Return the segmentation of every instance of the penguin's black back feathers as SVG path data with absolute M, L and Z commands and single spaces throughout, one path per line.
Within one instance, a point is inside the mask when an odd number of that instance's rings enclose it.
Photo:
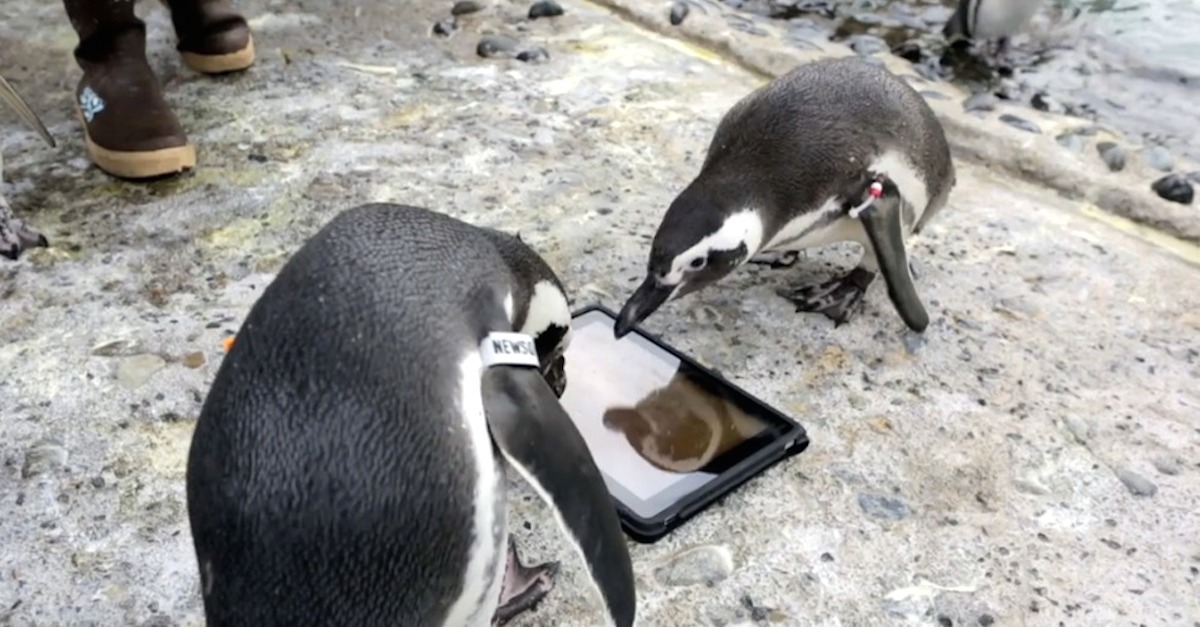
M 509 327 L 502 300 L 516 282 L 510 264 L 554 274 L 525 246 L 496 246 L 514 239 L 417 207 L 376 204 L 357 207 L 339 214 L 294 254 L 252 307 L 214 381 L 197 424 L 187 470 L 188 503 L 210 624 L 266 624 L 266 615 L 293 625 L 320 624 L 413 624 L 445 612 L 457 593 L 429 594 L 428 589 L 455 591 L 461 583 L 462 569 L 435 565 L 466 565 L 471 547 L 473 462 L 458 404 L 459 358 L 476 347 L 489 330 Z

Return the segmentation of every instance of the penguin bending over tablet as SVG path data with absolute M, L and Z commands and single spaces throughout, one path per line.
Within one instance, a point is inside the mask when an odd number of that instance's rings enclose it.
M 208 626 L 330 625 L 451 627 L 500 625 L 541 600 L 553 586 L 558 563 L 522 566 L 506 525 L 504 466 L 514 469 L 548 502 L 584 561 L 613 623 L 620 627 L 634 625 L 636 598 L 630 557 L 609 493 L 582 437 L 557 400 L 566 387 L 563 353 L 570 339 L 570 313 L 561 283 L 541 258 L 517 238 L 411 205 L 369 204 L 340 213 L 297 251 L 252 307 L 205 400 L 190 449 L 187 470 L 188 509 Z
M 781 295 L 795 303 L 798 311 L 821 312 L 840 325 L 851 318 L 852 311 L 878 273 L 882 273 L 891 300 L 908 327 L 922 332 L 930 321 L 915 289 L 905 246 L 906 236 L 917 234 L 945 204 L 956 179 L 950 151 L 940 122 L 921 96 L 904 81 L 886 70 L 852 57 L 816 61 L 801 66 L 747 95 L 726 113 L 715 132 L 699 174 L 671 203 L 654 237 L 644 280 L 620 311 L 614 330 L 619 339 L 663 304 L 713 284 L 747 262 L 770 263 L 781 257 L 795 257 L 801 250 L 843 241 L 860 243 L 865 251 L 857 267 L 838 278 Z

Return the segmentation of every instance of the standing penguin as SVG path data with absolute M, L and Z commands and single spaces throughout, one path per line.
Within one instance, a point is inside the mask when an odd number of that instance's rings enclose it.
M 515 469 L 547 501 L 585 563 L 612 620 L 619 627 L 633 625 L 636 599 L 630 558 L 609 493 L 581 435 L 557 400 L 566 386 L 563 353 L 570 339 L 570 314 L 562 286 L 548 265 L 517 238 L 417 207 L 372 203 L 340 213 L 298 250 L 254 304 L 218 372 L 198 420 L 187 464 L 187 502 L 209 626 L 329 625 L 498 626 L 537 603 L 553 586 L 558 563 L 522 566 L 506 525 L 504 466 Z
M 997 41 L 997 54 L 1004 54 L 1008 50 L 1010 38 L 1026 27 L 1041 4 L 1041 0 L 958 0 L 956 8 L 943 28 L 943 35 L 949 42 L 961 39 L 970 40 Z
M 783 294 L 801 311 L 822 312 L 839 324 L 846 322 L 878 272 L 882 272 L 892 301 L 907 326 L 922 332 L 929 319 L 915 290 L 905 247 L 905 236 L 919 233 L 930 218 L 945 205 L 956 176 L 945 134 L 933 111 L 915 90 L 887 70 L 853 57 L 815 61 L 801 66 L 749 94 L 728 111 L 717 128 L 699 174 L 671 203 L 653 239 L 645 279 L 624 305 L 613 330 L 620 338 L 665 303 L 713 284 L 748 261 L 767 263 L 781 256 L 796 256 L 800 250 L 850 240 L 863 245 L 864 253 L 856 268 L 836 279 Z
M 15 215 L 1 191 L 0 194 L 0 255 L 16 261 L 24 250 L 35 247 L 48 247 L 49 243 L 45 236 L 27 225 Z M 55 141 L 40 119 L 30 108 L 21 96 L 1 74 L 0 76 L 0 99 L 13 110 L 22 121 L 39 134 L 50 147 L 55 147 Z M 0 180 L 3 173 L 3 158 L 0 154 Z

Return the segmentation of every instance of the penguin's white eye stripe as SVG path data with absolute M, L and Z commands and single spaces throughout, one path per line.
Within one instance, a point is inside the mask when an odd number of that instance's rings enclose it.
M 484 368 L 496 365 L 506 365 L 527 366 L 536 368 L 540 367 L 535 343 L 532 337 L 526 334 L 507 332 L 490 332 L 480 344 L 480 351 Z

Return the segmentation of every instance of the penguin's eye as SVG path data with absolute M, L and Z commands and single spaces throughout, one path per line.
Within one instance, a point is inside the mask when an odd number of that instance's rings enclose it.
M 699 270 L 705 267 L 707 261 L 707 257 L 697 257 L 692 260 L 689 264 L 689 268 L 692 270 Z

